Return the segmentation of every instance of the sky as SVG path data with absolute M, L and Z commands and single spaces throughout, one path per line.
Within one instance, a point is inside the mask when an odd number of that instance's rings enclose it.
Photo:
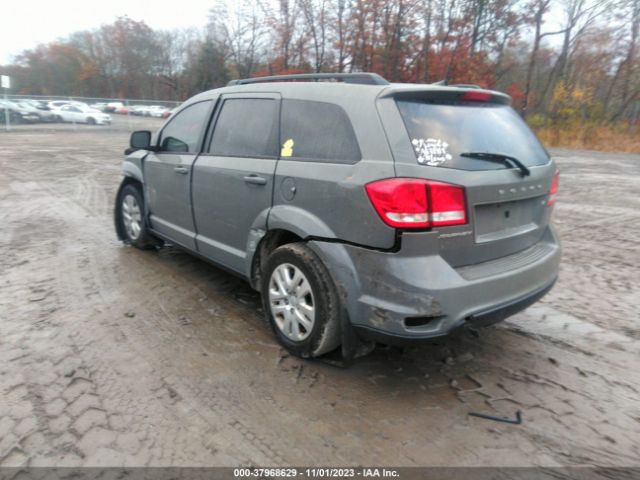
M 152 29 L 169 29 L 187 27 L 203 27 L 207 22 L 208 11 L 215 4 L 215 0 L 194 0 L 163 2 L 162 0 L 155 2 L 131 0 L 7 0 L 3 3 L 0 24 L 0 65 L 9 63 L 14 56 L 41 43 L 46 43 L 66 36 L 73 32 L 96 28 L 103 24 L 111 23 L 119 16 L 126 15 L 135 20 L 144 20 Z
M 111 23 L 119 16 L 127 15 L 137 21 L 144 20 L 152 29 L 168 29 L 190 27 L 200 28 L 206 26 L 209 10 L 217 0 L 188 0 L 164 2 L 159 0 L 154 3 L 140 0 L 6 0 L 0 11 L 0 65 L 11 63 L 13 57 L 26 49 L 31 49 L 42 43 L 47 43 L 67 36 L 73 32 L 94 29 L 103 24 Z M 545 31 L 558 29 L 562 13 L 557 7 L 546 16 Z M 557 42 L 557 36 L 546 39 L 552 43 Z

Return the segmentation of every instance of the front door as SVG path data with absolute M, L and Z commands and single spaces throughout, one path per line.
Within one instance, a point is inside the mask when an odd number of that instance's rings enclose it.
M 275 94 L 231 94 L 221 97 L 222 103 L 214 120 L 214 128 L 204 152 L 198 158 L 194 165 L 192 192 L 195 222 L 198 234 L 196 238 L 199 252 L 219 263 L 240 273 L 247 273 L 246 256 L 247 244 L 251 228 L 266 229 L 267 214 L 272 202 L 273 179 L 278 156 L 279 97 Z
M 157 151 L 149 153 L 144 162 L 144 175 L 148 210 L 150 214 L 150 224 L 153 229 L 178 244 L 195 250 L 195 227 L 191 208 L 190 187 L 192 167 L 197 156 L 201 150 L 201 146 L 211 112 L 212 101 L 208 100 L 190 105 L 176 114 L 159 134 Z

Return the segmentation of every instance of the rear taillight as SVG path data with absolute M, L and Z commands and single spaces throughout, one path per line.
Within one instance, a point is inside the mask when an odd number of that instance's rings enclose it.
M 423 228 L 467 224 L 464 188 L 459 186 L 427 180 L 411 178 L 394 178 L 373 182 L 366 185 L 366 191 L 376 211 L 387 225 L 398 228 Z
M 556 199 L 556 195 L 559 187 L 559 179 L 560 171 L 556 169 L 551 185 L 548 201 L 547 206 L 551 206 L 555 204 Z

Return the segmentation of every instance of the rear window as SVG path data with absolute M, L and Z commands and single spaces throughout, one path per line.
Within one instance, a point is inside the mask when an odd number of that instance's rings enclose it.
M 218 156 L 259 157 L 275 158 L 277 154 L 277 106 L 275 101 L 271 99 L 228 99 L 224 103 L 215 127 L 210 149 L 210 153 Z
M 338 105 L 322 102 L 286 99 L 282 101 L 281 144 L 281 157 L 286 157 L 297 160 L 318 161 L 341 163 L 355 163 L 362 158 L 352 125 L 345 111 Z
M 509 106 L 490 103 L 438 104 L 412 100 L 398 100 L 397 104 L 409 136 L 418 163 L 427 165 L 469 170 L 484 170 L 510 168 L 500 164 L 472 158 L 460 157 L 461 153 L 478 152 L 503 154 L 516 158 L 528 166 L 548 164 L 549 158 L 542 145 L 517 113 Z

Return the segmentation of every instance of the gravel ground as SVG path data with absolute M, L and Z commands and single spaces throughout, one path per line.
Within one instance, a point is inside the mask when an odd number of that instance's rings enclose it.
M 119 244 L 113 231 L 112 202 L 120 179 L 119 166 L 128 138 L 129 123 L 117 116 L 112 127 L 57 125 L 20 126 L 0 136 L 0 465 L 111 466 L 313 465 L 468 466 L 640 466 L 640 292 L 640 196 L 640 156 L 557 150 L 553 152 L 563 173 L 555 216 L 565 251 L 559 283 L 544 300 L 501 324 L 482 331 L 479 338 L 463 336 L 405 350 L 379 348 L 347 370 L 287 356 L 276 343 L 262 318 L 258 295 L 237 278 L 170 247 L 147 253 Z M 508 425 L 467 416 L 471 410 L 513 417 L 517 409 L 523 411 L 523 425 Z M 133 118 L 131 127 L 160 125 L 152 120 Z

